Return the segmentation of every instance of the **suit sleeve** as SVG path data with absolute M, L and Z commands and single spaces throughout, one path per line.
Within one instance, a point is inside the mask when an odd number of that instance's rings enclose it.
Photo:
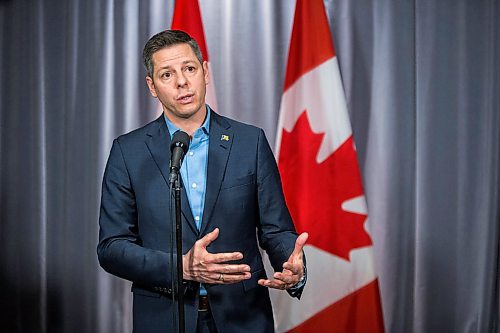
M 293 251 L 297 237 L 298 237 L 285 201 L 278 169 L 274 156 L 263 131 L 264 130 L 260 130 L 258 143 L 257 162 L 257 171 L 258 201 L 260 224 L 258 231 L 259 241 L 261 246 L 266 252 L 275 271 L 283 271 L 282 265 L 286 262 Z M 299 290 L 295 290 L 290 294 L 294 297 L 300 297 L 304 285 Z
M 171 284 L 169 264 L 170 260 L 170 255 L 164 252 L 145 248 L 141 246 L 141 241 L 138 235 L 137 210 L 134 192 L 119 141 L 114 140 L 103 178 L 99 225 L 99 242 L 97 248 L 97 252 L 100 265 L 108 272 L 119 277 L 135 282 L 147 287 L 166 287 Z

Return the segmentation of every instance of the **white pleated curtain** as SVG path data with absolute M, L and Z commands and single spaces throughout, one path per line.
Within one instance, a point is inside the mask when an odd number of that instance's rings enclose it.
M 500 4 L 496 1 L 342 1 L 325 1 L 334 37 L 364 181 L 387 332 L 494 332 L 498 317 L 499 132 L 500 50 Z M 107 274 L 98 267 L 95 251 L 101 178 L 112 139 L 155 118 L 158 106 L 147 91 L 141 57 L 143 45 L 151 35 L 170 26 L 174 2 L 170 0 L 132 1 L 89 0 L 47 1 L 0 1 L 1 82 L 0 151 L 0 277 L 2 296 L 0 313 L 2 325 L 8 332 L 122 332 L 131 331 L 131 285 Z M 272 1 L 199 0 L 217 89 L 219 112 L 263 128 L 270 142 L 274 141 L 295 1 Z

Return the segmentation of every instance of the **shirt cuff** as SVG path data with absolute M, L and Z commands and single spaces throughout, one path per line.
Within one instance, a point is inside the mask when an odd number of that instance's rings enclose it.
M 306 283 L 307 279 L 307 268 L 304 264 L 304 274 L 297 284 L 287 289 L 287 290 L 291 296 L 296 296 L 297 293 L 302 290 Z

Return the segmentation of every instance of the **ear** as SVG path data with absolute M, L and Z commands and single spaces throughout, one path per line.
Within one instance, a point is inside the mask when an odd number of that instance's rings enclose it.
M 205 84 L 208 85 L 209 81 L 209 76 L 208 63 L 207 61 L 203 61 L 202 68 L 203 66 L 204 76 Z
M 150 76 L 146 76 L 146 81 L 150 92 L 153 97 L 157 98 L 156 90 L 155 88 L 153 79 Z

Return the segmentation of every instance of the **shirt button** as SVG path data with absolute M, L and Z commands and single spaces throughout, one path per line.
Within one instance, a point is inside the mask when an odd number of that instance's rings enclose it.
M 193 152 L 189 152 L 189 155 L 192 156 L 193 156 L 194 153 Z
M 199 221 L 200 217 L 199 216 L 195 216 L 195 220 L 198 221 Z
M 196 188 L 197 186 L 197 184 L 196 183 L 192 183 L 192 188 Z

